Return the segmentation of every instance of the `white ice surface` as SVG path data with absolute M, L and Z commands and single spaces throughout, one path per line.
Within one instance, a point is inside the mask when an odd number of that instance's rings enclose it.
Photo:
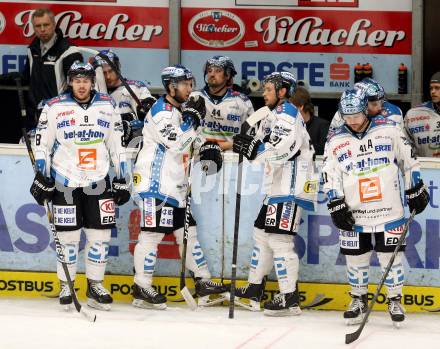
M 265 317 L 262 313 L 253 313 L 243 309 L 235 309 L 235 319 L 228 319 L 228 308 L 224 306 L 201 309 L 193 312 L 183 305 L 171 305 L 164 311 L 138 309 L 124 303 L 116 303 L 110 312 L 96 311 L 98 317 L 95 323 L 88 322 L 75 311 L 67 312 L 60 310 L 56 299 L 12 299 L 0 298 L 0 349 L 47 349 L 51 348 L 64 349 L 125 349 L 150 348 L 191 349 L 286 348 L 290 349 L 365 348 L 428 349 L 440 347 L 440 314 L 409 314 L 402 328 L 394 329 L 387 313 L 373 312 L 360 338 L 350 345 L 344 345 L 345 333 L 355 331 L 358 327 L 347 327 L 344 323 L 341 312 L 325 311 L 304 311 L 302 315 L 294 317 L 274 318 Z

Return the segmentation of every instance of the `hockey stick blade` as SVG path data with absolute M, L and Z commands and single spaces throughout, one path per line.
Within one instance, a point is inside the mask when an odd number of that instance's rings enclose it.
M 326 299 L 325 294 L 319 293 L 321 294 L 317 294 L 314 299 L 307 304 L 308 305 L 301 306 L 301 309 L 305 310 L 306 309 L 311 309 L 318 306 L 326 304 L 332 300 L 332 298 L 327 298 Z
M 194 311 L 195 310 L 198 308 L 198 305 L 196 301 L 187 287 L 186 286 L 182 288 L 181 287 L 180 291 L 185 301 L 190 308 L 190 309 Z
M 421 309 L 424 311 L 430 312 L 431 313 L 435 313 L 440 312 L 440 307 L 435 308 L 431 309 L 426 308 L 422 307 Z
M 80 313 L 82 315 L 89 321 L 92 322 L 96 322 L 97 317 L 96 314 L 93 313 L 87 309 L 81 306 Z
M 414 217 L 416 213 L 414 209 L 410 216 L 405 225 L 404 231 L 402 233 L 387 266 L 384 271 L 380 280 L 373 298 L 370 303 L 359 327 L 355 332 L 346 334 L 345 339 L 345 343 L 349 344 L 355 341 L 360 337 L 361 333 L 367 322 L 369 316 L 381 290 L 384 284 L 386 278 L 394 262 L 396 256 L 400 249 L 404 241 L 409 230 L 409 226 Z

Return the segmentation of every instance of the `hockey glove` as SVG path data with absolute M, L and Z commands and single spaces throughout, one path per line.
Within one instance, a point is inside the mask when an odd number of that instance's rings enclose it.
M 351 211 L 349 211 L 346 203 L 344 197 L 339 199 L 335 199 L 328 203 L 327 206 L 333 222 L 336 227 L 342 230 L 349 231 L 353 231 L 353 226 L 355 221 L 352 215 Z
M 253 160 L 256 158 L 259 146 L 264 143 L 257 139 L 254 139 L 252 136 L 239 134 L 233 137 L 233 151 L 240 154 L 244 156 L 249 160 Z
M 54 194 L 55 185 L 55 181 L 51 178 L 46 178 L 41 172 L 37 172 L 35 176 L 34 180 L 31 186 L 30 191 L 31 194 L 39 205 L 44 205 L 45 200 L 46 201 L 50 202 Z
M 422 179 L 418 184 L 412 188 L 405 191 L 405 195 L 407 200 L 410 211 L 411 213 L 414 209 L 417 214 L 421 213 L 429 203 L 430 198 Z
M 186 118 L 191 118 L 192 124 L 193 124 L 195 129 L 197 129 L 200 125 L 201 119 L 202 121 L 205 117 L 206 111 L 205 102 L 204 98 L 200 97 L 196 99 L 192 96 L 185 104 L 182 110 L 182 114 L 185 121 Z
M 203 171 L 208 175 L 215 174 L 221 169 L 223 160 L 222 158 L 220 146 L 216 142 L 208 141 L 201 146 L 200 151 L 200 159 Z
M 112 188 L 113 196 L 115 204 L 119 206 L 123 205 L 130 200 L 130 192 L 128 184 L 126 184 L 126 180 L 123 178 L 119 178 L 119 179 L 115 177 L 112 182 Z
M 143 106 L 139 106 L 136 108 L 136 112 L 139 120 L 144 120 L 146 115 L 156 101 L 157 100 L 153 97 L 148 97 L 140 101 L 142 105 Z

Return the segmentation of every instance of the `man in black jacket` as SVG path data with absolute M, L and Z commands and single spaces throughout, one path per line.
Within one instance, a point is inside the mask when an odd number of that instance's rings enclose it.
M 39 116 L 37 108 L 38 104 L 42 101 L 56 96 L 62 93 L 67 88 L 66 77 L 67 72 L 73 63 L 78 60 L 82 62 L 83 58 L 81 54 L 77 48 L 71 45 L 69 41 L 64 37 L 60 29 L 56 27 L 54 15 L 52 11 L 48 9 L 41 8 L 34 11 L 31 18 L 32 23 L 35 33 L 35 38 L 29 46 L 27 54 L 28 58 L 23 74 L 25 84 L 29 84 L 29 100 L 27 104 L 28 120 L 28 128 L 35 126 Z
M 324 151 L 324 148 L 329 127 L 330 123 L 326 119 L 320 118 L 314 115 L 314 109 L 309 92 L 303 87 L 298 87 L 294 94 L 291 98 L 291 102 L 298 108 L 306 124 L 306 128 L 309 134 L 310 138 L 315 150 L 316 155 L 322 155 Z

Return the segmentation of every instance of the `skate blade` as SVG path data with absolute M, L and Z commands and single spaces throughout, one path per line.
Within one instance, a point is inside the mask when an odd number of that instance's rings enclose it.
M 238 300 L 237 297 L 234 301 L 234 304 L 244 308 L 250 311 L 256 312 L 261 311 L 261 307 L 260 302 L 259 302 L 252 300 L 248 300 L 248 302 L 243 302 L 240 297 Z
M 301 309 L 297 306 L 295 307 L 291 307 L 286 309 L 278 310 L 274 310 L 264 309 L 264 310 L 263 314 L 266 316 L 278 317 L 289 316 L 297 316 L 302 314 L 302 313 Z
M 88 297 L 87 305 L 90 307 L 98 310 L 107 311 L 111 310 L 111 304 L 106 304 L 100 303 L 93 299 L 89 298 Z
M 403 320 L 401 321 L 392 321 L 393 326 L 395 329 L 399 329 L 401 328 L 403 324 Z
M 132 305 L 139 308 L 145 309 L 164 310 L 168 307 L 167 306 L 166 303 L 156 304 L 149 303 L 141 299 L 135 299 L 132 301 Z
M 229 300 L 230 296 L 229 292 L 224 292 L 224 293 L 212 295 L 208 295 L 204 296 L 198 298 L 198 306 L 203 307 L 212 306 L 223 302 Z M 215 298 L 209 298 L 212 296 L 218 296 Z

